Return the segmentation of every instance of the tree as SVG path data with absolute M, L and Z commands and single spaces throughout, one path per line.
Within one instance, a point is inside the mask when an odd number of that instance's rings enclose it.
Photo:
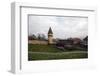
M 38 37 L 36 37 L 40 40 L 46 40 L 46 36 L 43 34 L 38 34 Z
M 39 33 L 37 38 L 40 40 L 41 40 L 41 35 Z
M 34 34 L 27 37 L 29 38 L 27 39 L 32 40 L 36 40 L 37 38 Z
M 37 38 L 34 33 L 32 36 L 33 41 L 34 40 L 38 39 Z
M 46 36 L 43 34 L 41 34 L 42 40 L 46 40 Z
M 28 36 L 28 40 L 33 40 L 32 36 Z

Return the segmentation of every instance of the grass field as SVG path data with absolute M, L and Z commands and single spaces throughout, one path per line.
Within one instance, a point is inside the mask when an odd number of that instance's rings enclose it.
M 72 50 L 71 51 L 66 49 L 64 50 L 62 50 L 55 47 L 57 46 L 51 45 L 37 45 L 29 44 L 28 47 L 28 60 L 31 60 L 29 61 L 34 60 L 47 60 L 60 59 L 74 59 L 79 58 L 77 59 L 82 58 L 87 58 L 88 56 L 88 55 L 87 51 Z

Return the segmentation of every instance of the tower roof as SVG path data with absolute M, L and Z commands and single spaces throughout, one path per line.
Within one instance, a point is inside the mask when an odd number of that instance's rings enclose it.
M 51 27 L 50 26 L 48 33 L 49 34 L 53 34 Z

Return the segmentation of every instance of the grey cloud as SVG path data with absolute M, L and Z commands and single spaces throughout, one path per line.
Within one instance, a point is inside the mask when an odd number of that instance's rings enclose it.
M 31 34 L 35 34 L 42 33 L 46 35 L 47 38 L 47 33 L 50 26 L 52 29 L 54 34 L 54 38 L 61 38 L 65 39 L 63 38 L 76 37 L 84 37 L 88 35 L 88 19 L 83 17 L 84 18 L 80 17 L 82 18 L 78 17 L 64 17 L 50 16 L 35 16 L 31 15 L 33 16 L 29 16 L 29 36 Z

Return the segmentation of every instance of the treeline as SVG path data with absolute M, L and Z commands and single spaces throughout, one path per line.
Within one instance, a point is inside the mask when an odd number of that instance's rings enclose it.
M 43 34 L 37 34 L 37 37 L 35 34 L 31 34 L 33 35 L 28 36 L 28 40 L 46 40 L 46 36 Z

